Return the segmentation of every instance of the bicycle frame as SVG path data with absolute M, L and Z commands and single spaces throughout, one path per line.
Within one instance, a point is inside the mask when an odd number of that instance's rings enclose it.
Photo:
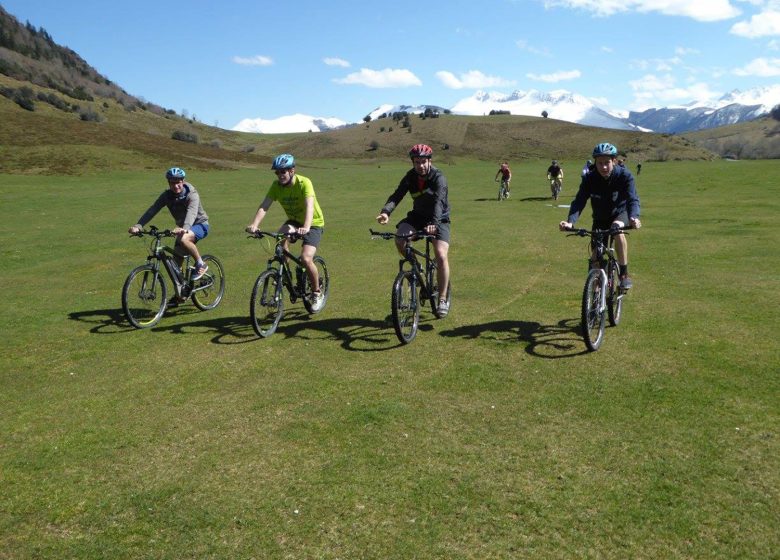
M 276 239 L 274 254 L 267 262 L 266 270 L 275 269 L 280 276 L 284 285 L 289 291 L 291 304 L 295 302 L 298 298 L 304 298 L 306 294 L 304 293 L 304 281 L 302 277 L 297 277 L 293 282 L 293 274 L 290 267 L 289 260 L 293 260 L 301 274 L 308 274 L 301 259 L 290 252 L 284 247 L 284 243 L 287 239 L 293 241 L 301 237 L 296 234 L 286 234 L 257 231 L 254 235 L 250 236 L 255 238 L 272 237 Z M 278 262 L 278 267 L 273 265 Z
M 413 281 L 417 284 L 424 290 L 426 298 L 431 298 L 433 294 L 430 293 L 430 286 L 433 282 L 433 274 L 436 269 L 436 259 L 431 257 L 431 249 L 432 243 L 436 236 L 423 231 L 417 231 L 406 236 L 399 236 L 395 233 L 381 232 L 370 230 L 370 235 L 386 239 L 390 239 L 399 237 L 405 239 L 406 243 L 404 249 L 404 257 L 399 260 L 399 272 L 405 272 L 405 265 L 408 265 L 408 270 L 413 273 Z M 413 240 L 421 239 L 424 238 L 426 242 L 425 252 L 420 251 L 412 243 Z M 423 275 L 423 267 L 419 259 L 424 259 L 425 263 L 425 272 Z

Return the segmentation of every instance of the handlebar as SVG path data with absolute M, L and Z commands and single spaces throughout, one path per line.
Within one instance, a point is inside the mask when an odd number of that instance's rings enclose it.
M 394 232 L 381 232 L 369 229 L 372 238 L 381 238 L 387 240 L 397 238 L 409 240 L 413 239 L 438 239 L 438 234 L 431 234 L 423 230 L 418 230 L 405 235 L 400 235 Z
M 136 233 L 130 233 L 131 237 L 137 236 L 138 237 L 142 237 L 145 235 L 153 236 L 159 239 L 163 237 L 174 237 L 177 235 L 172 231 L 168 229 L 163 230 L 159 230 L 156 226 L 151 226 L 146 230 L 142 229 Z
M 264 237 L 272 237 L 278 241 L 282 239 L 289 239 L 293 242 L 304 237 L 296 232 L 285 233 L 264 231 L 258 230 L 254 232 L 247 235 L 247 238 L 262 239 Z
M 624 234 L 628 235 L 628 230 L 635 228 L 629 227 L 620 228 L 600 229 L 589 230 L 582 228 L 567 228 L 561 231 L 570 232 L 568 236 L 577 236 L 581 237 L 598 235 L 609 234 L 613 235 Z

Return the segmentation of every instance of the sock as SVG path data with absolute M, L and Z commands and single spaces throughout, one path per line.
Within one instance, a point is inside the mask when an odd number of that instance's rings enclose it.
M 628 273 L 628 264 L 624 265 L 619 265 L 619 272 L 620 276 L 626 276 Z

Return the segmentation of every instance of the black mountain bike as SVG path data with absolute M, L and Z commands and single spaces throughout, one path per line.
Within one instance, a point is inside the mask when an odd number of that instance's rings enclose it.
M 192 281 L 194 270 L 189 266 L 190 255 L 184 256 L 182 267 L 177 262 L 174 249 L 164 245 L 162 239 L 176 236 L 171 230 L 159 230 L 153 225 L 147 230 L 142 230 L 132 236 L 142 237 L 146 235 L 152 237 L 146 264 L 137 267 L 129 273 L 122 290 L 122 306 L 128 321 L 136 328 L 148 328 L 157 324 L 163 315 L 168 305 L 168 288 L 160 269 L 166 270 L 174 291 L 173 295 L 178 301 L 183 302 L 190 298 L 199 310 L 208 310 L 217 307 L 222 299 L 225 289 L 225 278 L 223 266 L 217 258 L 211 255 L 203 255 L 202 259 L 208 265 L 208 270 L 200 279 Z
M 597 230 L 576 229 L 572 228 L 570 236 L 591 237 L 592 254 L 589 258 L 590 268 L 583 291 L 581 313 L 581 322 L 583 335 L 586 345 L 590 351 L 597 351 L 603 342 L 606 319 L 608 318 L 611 326 L 616 326 L 621 322 L 623 302 L 626 291 L 620 288 L 619 267 L 615 256 L 614 237 L 621 233 L 626 233 L 625 229 Z
M 553 177 L 555 178 L 550 179 L 550 187 L 552 196 L 554 200 L 558 200 L 560 193 L 562 189 L 562 179 L 558 177 Z
M 509 198 L 509 184 L 505 179 L 501 179 L 501 180 L 498 192 L 498 201 L 505 200 Z
M 439 309 L 440 294 L 437 279 L 437 265 L 435 257 L 431 256 L 432 242 L 437 236 L 420 230 L 408 235 L 398 235 L 392 232 L 378 232 L 370 230 L 372 237 L 388 240 L 397 238 L 406 239 L 404 258 L 399 260 L 399 271 L 392 286 L 391 304 L 392 318 L 396 334 L 402 344 L 408 344 L 415 338 L 419 324 L 420 307 L 428 300 L 434 315 L 438 318 L 442 318 Z M 425 239 L 426 247 L 424 254 L 412 245 L 412 240 Z M 448 286 L 446 299 L 448 306 L 451 302 L 451 281 Z M 424 267 L 418 258 L 424 259 Z
M 313 290 L 307 273 L 300 259 L 284 248 L 285 240 L 294 241 L 302 237 L 296 233 L 285 233 L 257 231 L 249 238 L 261 239 L 267 237 L 275 239 L 274 256 L 268 260 L 267 269 L 258 276 L 253 289 L 250 304 L 250 313 L 254 330 L 262 338 L 270 337 L 276 330 L 284 314 L 284 288 L 288 291 L 290 302 L 294 304 L 300 298 L 309 314 L 316 314 L 324 309 L 329 294 L 329 275 L 325 260 L 317 254 L 313 259 L 319 273 L 319 290 L 322 295 L 319 304 L 313 301 Z M 290 259 L 295 265 L 294 276 L 289 263 Z

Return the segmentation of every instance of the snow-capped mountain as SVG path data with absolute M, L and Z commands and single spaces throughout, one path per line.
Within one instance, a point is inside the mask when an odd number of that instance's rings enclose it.
M 544 112 L 551 118 L 587 125 L 617 129 L 637 129 L 619 117 L 605 111 L 583 96 L 563 90 L 558 90 L 547 93 L 535 90 L 523 91 L 518 90 L 508 95 L 495 92 L 491 93 L 480 91 L 471 96 L 456 103 L 451 110 L 453 114 L 472 115 L 484 115 L 494 111 L 507 111 L 514 115 L 539 116 Z
M 280 117 L 276 119 L 267 120 L 260 118 L 251 119 L 247 118 L 242 120 L 231 129 L 237 131 L 261 133 L 320 132 L 346 126 L 348 123 L 337 118 L 326 118 L 316 117 L 300 114 Z
M 405 105 L 396 105 L 384 104 L 371 111 L 368 115 L 372 120 L 376 120 L 384 115 L 388 117 L 394 113 L 401 112 L 405 112 L 411 114 L 418 114 L 423 113 L 427 110 L 435 111 L 440 114 L 442 114 L 447 110 L 439 106 L 433 105 L 419 105 L 415 106 Z

